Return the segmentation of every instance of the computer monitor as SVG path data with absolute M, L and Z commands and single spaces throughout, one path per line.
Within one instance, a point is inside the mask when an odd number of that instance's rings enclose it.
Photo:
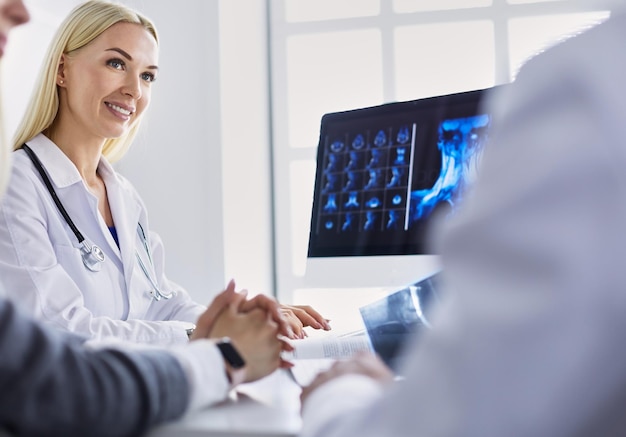
M 435 221 L 448 219 L 457 212 L 474 177 L 480 156 L 487 140 L 490 116 L 482 111 L 481 101 L 488 90 L 483 89 L 327 114 L 322 117 L 317 155 L 317 164 L 306 271 L 304 280 L 306 287 L 395 287 L 407 285 L 432 274 L 440 269 L 438 257 L 430 245 L 430 232 Z

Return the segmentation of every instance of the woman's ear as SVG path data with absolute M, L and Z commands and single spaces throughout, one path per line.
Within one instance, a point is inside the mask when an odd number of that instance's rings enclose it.
M 57 86 L 64 87 L 65 85 L 65 68 L 66 55 L 62 54 L 58 65 L 57 76 L 56 80 Z

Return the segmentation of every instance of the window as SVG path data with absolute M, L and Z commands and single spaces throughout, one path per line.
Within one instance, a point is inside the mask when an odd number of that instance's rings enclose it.
M 271 81 L 276 269 L 276 287 L 279 301 L 314 304 L 328 315 L 330 308 L 344 300 L 354 306 L 366 299 L 371 299 L 372 294 L 361 290 L 339 296 L 335 290 L 305 290 L 302 281 L 305 266 L 315 167 L 315 156 L 321 116 L 329 112 L 492 86 L 511 81 L 525 60 L 553 43 L 606 19 L 610 12 L 593 6 L 593 1 L 550 0 L 269 0 L 271 71 Z

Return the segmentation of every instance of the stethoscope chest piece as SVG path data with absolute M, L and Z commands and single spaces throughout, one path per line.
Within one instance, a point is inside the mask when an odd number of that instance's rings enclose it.
M 83 263 L 87 269 L 93 272 L 98 272 L 102 269 L 102 265 L 105 259 L 103 251 L 96 245 L 89 246 L 86 242 L 83 242 L 81 248 L 81 255 Z

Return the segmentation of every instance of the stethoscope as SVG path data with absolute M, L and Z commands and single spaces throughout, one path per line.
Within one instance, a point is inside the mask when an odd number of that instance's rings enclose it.
M 46 172 L 40 160 L 28 145 L 23 144 L 22 147 L 32 161 L 42 178 L 51 196 L 59 211 L 76 237 L 80 245 L 80 251 L 82 260 L 85 267 L 92 272 L 99 272 L 105 260 L 104 254 L 100 247 L 94 244 L 90 244 L 78 229 L 72 220 L 58 197 Z M 136 250 L 135 252 L 137 261 L 146 277 L 152 285 L 152 290 L 149 290 L 149 294 L 157 301 L 164 299 L 169 299 L 175 295 L 174 291 L 169 292 L 162 291 L 158 284 Z M 151 251 L 143 227 L 138 222 L 137 232 L 143 243 L 144 248 L 148 256 L 152 269 L 154 269 L 154 266 Z
M 136 249 L 135 252 L 136 258 L 142 270 L 152 286 L 152 289 L 148 292 L 157 302 L 162 298 L 169 299 L 175 295 L 175 291 L 166 292 L 161 289 L 141 258 L 138 251 Z M 154 272 L 154 265 L 150 248 L 143 228 L 138 221 L 137 231 L 143 243 L 144 248 L 149 260 L 151 266 Z

